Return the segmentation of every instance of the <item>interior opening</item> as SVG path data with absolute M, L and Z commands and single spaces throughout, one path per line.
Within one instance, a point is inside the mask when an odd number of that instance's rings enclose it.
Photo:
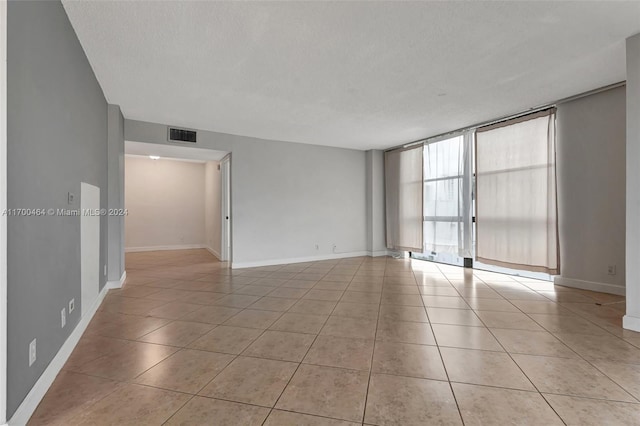
M 151 144 L 125 141 L 125 252 L 136 252 L 205 249 L 220 261 L 229 262 L 231 257 L 231 195 L 230 184 L 231 156 L 227 152 L 178 146 Z

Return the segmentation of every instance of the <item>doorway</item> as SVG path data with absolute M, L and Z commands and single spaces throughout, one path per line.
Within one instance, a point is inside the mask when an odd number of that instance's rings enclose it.
M 169 251 L 205 249 L 218 260 L 226 261 L 231 259 L 231 236 L 230 156 L 228 152 L 191 147 L 125 141 L 125 209 L 127 213 L 125 220 L 125 253 L 164 251 L 166 256 L 170 256 Z M 141 254 L 128 256 L 129 259 L 145 257 Z

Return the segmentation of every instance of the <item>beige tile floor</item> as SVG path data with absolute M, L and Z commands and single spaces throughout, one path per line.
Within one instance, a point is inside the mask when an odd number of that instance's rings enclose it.
M 640 425 L 640 334 L 621 330 L 622 297 L 554 286 L 550 283 L 423 262 L 385 258 L 357 258 L 237 270 L 231 270 L 203 250 L 127 254 L 127 280 L 123 289 L 110 292 L 59 376 L 32 417 L 30 424 L 63 425 L 352 425 L 511 424 L 552 425 Z M 610 304 L 597 307 L 596 301 Z

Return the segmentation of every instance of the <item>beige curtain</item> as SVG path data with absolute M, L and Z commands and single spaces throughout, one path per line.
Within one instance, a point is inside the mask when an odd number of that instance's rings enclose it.
M 553 274 L 559 274 L 560 269 L 557 226 L 555 152 L 555 108 L 478 129 L 476 136 L 476 233 L 476 259 L 481 262 L 516 269 Z
M 387 248 L 398 250 L 422 252 L 423 248 L 423 145 L 419 144 L 411 147 L 389 151 L 385 153 L 385 183 Z

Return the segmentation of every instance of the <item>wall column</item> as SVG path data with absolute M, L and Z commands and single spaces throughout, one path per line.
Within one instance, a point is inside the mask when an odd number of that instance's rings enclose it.
M 623 320 L 623 328 L 640 332 L 640 33 L 627 39 L 626 46 L 627 80 L 626 109 L 626 233 L 626 314 Z
M 108 181 L 107 188 L 108 194 L 107 209 L 117 211 L 125 208 L 124 203 L 124 118 L 118 105 L 108 105 L 108 142 L 107 147 Z M 109 215 L 105 217 L 107 221 L 107 280 L 120 282 L 124 271 L 124 216 L 116 215 Z
M 366 152 L 366 208 L 367 228 L 367 250 L 371 256 L 380 256 L 386 254 L 385 217 L 384 182 L 384 152 L 380 150 L 370 150 Z

